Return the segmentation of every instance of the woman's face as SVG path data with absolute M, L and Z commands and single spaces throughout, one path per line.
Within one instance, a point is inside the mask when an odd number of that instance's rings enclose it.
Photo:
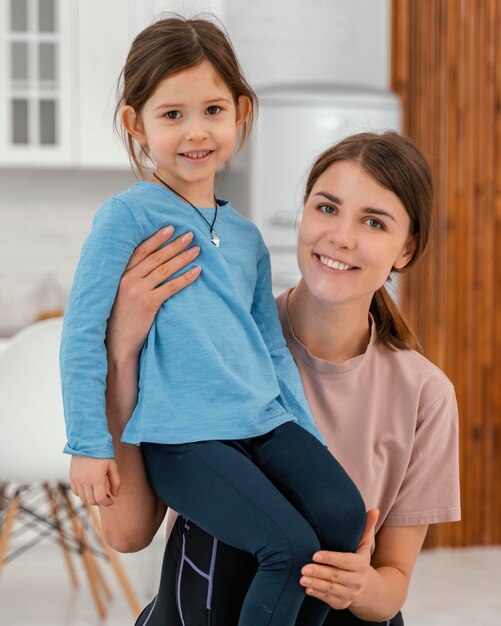
M 374 293 L 384 284 L 393 268 L 401 269 L 411 260 L 415 247 L 414 238 L 410 236 L 410 218 L 399 198 L 392 192 L 384 188 L 352 161 L 337 161 L 318 178 L 305 204 L 298 236 L 298 260 L 304 284 L 312 296 L 324 302 L 333 304 L 358 303 L 368 309 Z

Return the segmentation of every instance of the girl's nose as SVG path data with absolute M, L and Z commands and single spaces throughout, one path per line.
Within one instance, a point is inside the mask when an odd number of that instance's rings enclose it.
M 185 132 L 185 138 L 190 141 L 199 141 L 206 138 L 208 134 L 206 127 L 202 120 L 198 119 L 192 119 L 187 125 Z

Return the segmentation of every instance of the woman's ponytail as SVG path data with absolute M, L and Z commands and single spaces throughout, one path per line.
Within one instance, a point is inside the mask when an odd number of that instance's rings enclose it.
M 385 345 L 394 349 L 401 350 L 413 349 L 421 353 L 423 352 L 421 345 L 399 309 L 385 287 L 383 286 L 375 292 L 369 310 L 374 320 L 376 326 L 377 336 L 377 341 Z

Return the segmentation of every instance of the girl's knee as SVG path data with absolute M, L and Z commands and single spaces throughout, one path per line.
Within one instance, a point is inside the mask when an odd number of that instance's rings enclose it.
M 356 550 L 365 526 L 366 516 L 366 506 L 356 487 L 350 497 L 346 496 L 336 502 L 335 499 L 325 501 L 325 506 L 317 512 L 316 519 L 317 525 L 316 530 L 323 549 L 345 552 L 352 552 Z
M 313 554 L 320 549 L 320 542 L 316 534 L 306 522 L 303 526 L 292 529 L 280 529 L 268 543 L 257 555 L 259 562 L 261 568 L 280 568 L 288 571 L 299 569 L 312 560 Z

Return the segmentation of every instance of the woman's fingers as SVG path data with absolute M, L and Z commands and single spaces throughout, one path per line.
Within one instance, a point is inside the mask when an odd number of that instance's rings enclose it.
M 173 295 L 180 291 L 188 285 L 195 281 L 203 269 L 199 266 L 191 268 L 191 269 L 174 279 L 169 280 L 154 291 L 155 297 L 159 306 Z
M 166 263 L 173 259 L 182 252 L 193 241 L 193 232 L 187 232 L 168 243 L 165 243 L 168 238 L 168 235 L 161 235 L 166 231 L 160 231 L 151 238 L 146 240 L 138 246 L 133 254 L 125 271 L 126 275 L 134 276 L 134 278 L 143 278 L 148 276 Z M 152 238 L 154 241 L 152 245 Z
M 167 226 L 150 237 L 137 246 L 130 258 L 125 271 L 129 270 L 136 266 L 140 263 L 163 244 L 168 241 L 174 232 L 174 228 L 171 226 Z
M 160 265 L 156 265 L 147 277 L 145 277 L 145 285 L 149 289 L 153 289 L 157 287 L 166 280 L 170 278 L 177 272 L 190 263 L 199 255 L 201 249 L 197 246 L 193 246 L 187 250 L 178 253 L 172 258 L 171 258 Z
M 332 608 L 339 609 L 347 608 L 351 603 L 356 595 L 359 588 L 358 578 L 353 572 L 349 572 L 328 566 L 307 566 L 302 572 L 310 571 L 310 575 L 303 575 L 300 580 L 300 584 L 304 587 L 307 594 L 318 598 L 329 604 Z

